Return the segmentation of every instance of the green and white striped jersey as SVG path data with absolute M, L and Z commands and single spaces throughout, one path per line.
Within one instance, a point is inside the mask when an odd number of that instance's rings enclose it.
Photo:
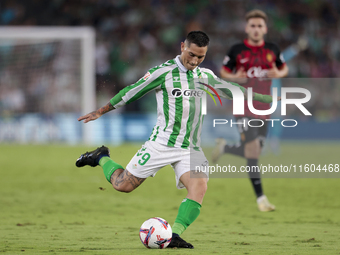
M 168 146 L 182 148 L 193 148 L 196 150 L 200 150 L 200 140 L 203 118 L 201 107 L 202 105 L 202 91 L 195 93 L 191 93 L 193 96 L 183 96 L 181 92 L 185 91 L 197 91 L 197 80 L 201 79 L 208 80 L 210 86 L 214 87 L 214 84 L 221 84 L 221 80 L 209 69 L 196 67 L 193 71 L 187 70 L 180 61 L 180 56 L 177 57 L 149 70 L 144 77 L 139 80 L 134 84 L 126 87 L 110 100 L 114 108 L 118 108 L 126 104 L 133 102 L 152 90 L 155 90 L 157 102 L 157 122 L 149 139 Z M 219 95 L 232 99 L 232 93 L 227 89 L 219 89 Z M 237 84 L 231 83 L 239 87 L 244 91 L 244 88 Z

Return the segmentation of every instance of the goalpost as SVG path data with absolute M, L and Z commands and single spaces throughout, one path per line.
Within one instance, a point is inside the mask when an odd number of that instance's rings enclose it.
M 42 113 L 50 114 L 54 112 L 62 113 L 79 112 L 83 114 L 93 111 L 96 106 L 95 75 L 95 32 L 93 28 L 87 27 L 0 27 L 0 117 L 6 113 L 15 114 Z M 92 134 L 91 129 L 92 125 L 82 125 L 82 142 L 91 143 Z

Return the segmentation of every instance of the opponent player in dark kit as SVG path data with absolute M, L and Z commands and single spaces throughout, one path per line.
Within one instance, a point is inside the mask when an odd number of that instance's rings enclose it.
M 222 78 L 240 83 L 246 88 L 252 87 L 254 92 L 268 95 L 270 94 L 271 78 L 280 78 L 285 77 L 288 73 L 288 69 L 278 47 L 275 44 L 264 41 L 264 37 L 267 32 L 267 16 L 263 11 L 257 10 L 252 10 L 246 14 L 246 26 L 245 31 L 248 37 L 241 43 L 232 46 L 225 58 L 220 73 Z M 233 146 L 228 146 L 226 140 L 222 138 L 216 139 L 216 146 L 212 154 L 212 160 L 215 164 L 221 155 L 228 153 L 246 158 L 248 167 L 258 166 L 258 161 L 267 132 L 267 127 L 268 121 L 263 121 L 265 125 L 261 126 L 261 121 L 252 121 L 250 125 L 262 127 L 250 127 L 247 122 L 252 119 L 269 119 L 270 116 L 253 114 L 249 109 L 245 100 L 245 114 L 241 115 L 235 116 L 237 124 L 241 139 L 241 143 Z M 263 192 L 260 173 L 248 173 L 257 197 L 258 209 L 261 211 L 271 211 L 275 210 L 275 206 L 270 204 Z M 266 110 L 270 108 L 270 104 L 258 102 L 254 102 L 254 108 L 258 110 Z

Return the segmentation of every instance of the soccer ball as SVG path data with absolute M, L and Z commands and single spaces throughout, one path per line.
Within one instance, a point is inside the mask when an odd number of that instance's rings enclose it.
M 162 249 L 167 247 L 171 241 L 172 235 L 172 230 L 170 225 L 167 221 L 163 219 L 158 217 L 154 217 L 147 220 L 141 226 L 139 234 L 141 242 L 146 246 L 144 247 L 155 249 Z

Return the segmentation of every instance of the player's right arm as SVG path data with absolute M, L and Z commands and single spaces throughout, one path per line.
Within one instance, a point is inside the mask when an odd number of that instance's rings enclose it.
M 161 85 L 165 78 L 165 77 L 169 71 L 167 68 L 156 67 L 149 70 L 145 75 L 145 76 L 138 80 L 136 83 L 126 87 L 121 90 L 111 99 L 109 103 L 95 111 L 92 112 L 78 118 L 78 122 L 83 120 L 85 124 L 86 123 L 97 119 L 104 114 L 114 109 L 116 109 L 124 105 L 132 102 L 140 98 L 146 94 L 150 91 L 155 89 Z

